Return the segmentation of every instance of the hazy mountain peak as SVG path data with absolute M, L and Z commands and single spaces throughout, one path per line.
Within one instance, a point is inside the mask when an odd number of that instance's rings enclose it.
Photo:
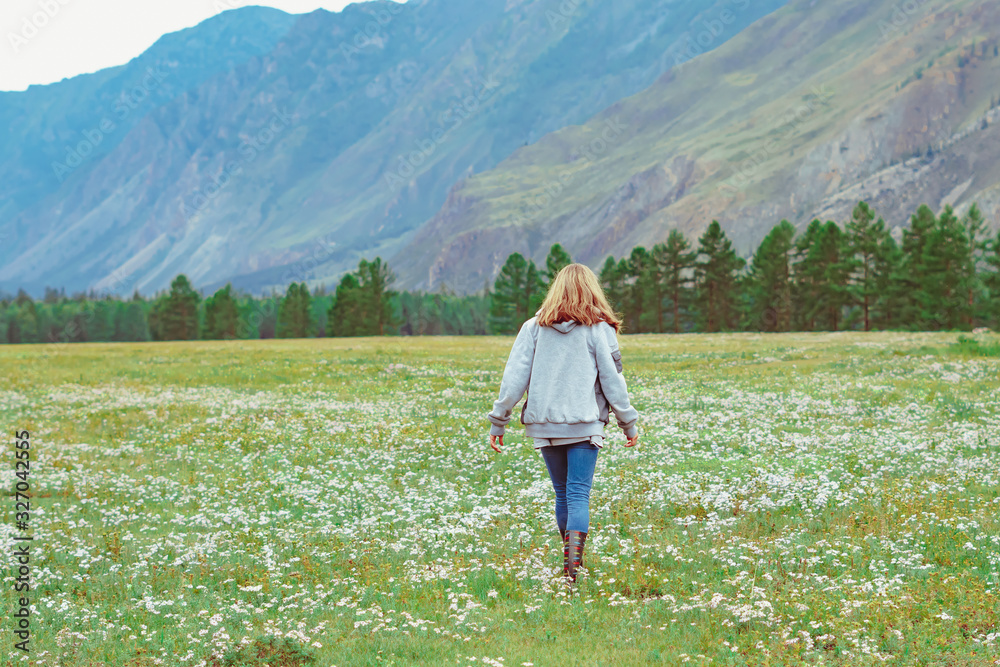
M 18 259 L 0 268 L 0 288 L 63 286 L 71 291 L 100 285 L 122 292 L 163 288 L 180 271 L 201 288 L 231 280 L 245 287 L 282 286 L 294 279 L 330 283 L 363 256 L 390 255 L 421 234 L 420 227 L 438 211 L 455 182 L 495 166 L 516 150 L 568 125 L 577 125 L 625 97 L 638 92 L 693 52 L 714 48 L 784 0 L 756 2 L 737 12 L 733 0 L 509 1 L 430 0 L 402 5 L 384 1 L 349 5 L 341 12 L 295 16 L 260 6 L 227 11 L 191 29 L 167 35 L 129 64 L 23 93 L 0 94 L 0 118 L 11 131 L 0 137 L 0 228 L 5 249 Z

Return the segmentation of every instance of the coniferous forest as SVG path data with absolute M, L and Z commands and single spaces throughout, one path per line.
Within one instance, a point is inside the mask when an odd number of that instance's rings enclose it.
M 869 330 L 971 330 L 978 327 L 1000 328 L 1000 232 L 990 236 L 977 205 L 960 218 L 949 205 L 937 216 L 927 205 L 919 208 L 899 236 L 863 201 L 845 224 L 815 220 L 799 232 L 785 219 L 772 228 L 749 259 L 740 257 L 718 222 L 713 221 L 693 246 L 677 229 L 651 248 L 635 247 L 627 257 L 608 257 L 597 273 L 614 308 L 624 317 L 624 333 L 755 331 L 759 332 Z M 331 294 L 322 285 L 311 292 L 305 283 L 291 283 L 285 292 L 260 297 L 237 292 L 228 284 L 205 299 L 182 274 L 176 277 L 168 290 L 147 299 L 136 293 L 129 299 L 90 292 L 70 296 L 50 287 L 39 302 L 24 293 L 0 296 L 0 343 L 286 338 L 337 336 L 511 334 L 539 308 L 549 280 L 573 258 L 557 243 L 551 247 L 544 268 L 518 253 L 510 254 L 491 288 L 475 295 L 395 291 L 393 270 L 380 258 L 360 262 L 357 270 L 344 276 Z

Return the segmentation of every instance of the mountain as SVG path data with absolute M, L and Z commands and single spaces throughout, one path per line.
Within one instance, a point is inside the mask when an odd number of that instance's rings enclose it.
M 0 290 L 40 293 L 44 286 L 146 293 L 164 288 L 177 273 L 185 272 L 196 285 L 209 289 L 230 280 L 244 289 L 283 288 L 293 280 L 330 283 L 364 256 L 395 256 L 445 203 L 450 188 L 459 180 L 494 167 L 513 152 L 565 126 L 582 123 L 608 105 L 644 89 L 673 66 L 721 44 L 786 0 L 413 0 L 404 5 L 378 0 L 349 6 L 339 13 L 319 11 L 297 17 L 259 7 L 228 11 L 193 28 L 167 35 L 129 65 L 0 96 L 0 119 L 9 130 L 0 140 L 0 241 L 8 259 L 0 268 Z
M 624 256 L 635 246 L 662 242 L 673 227 L 693 240 L 716 218 L 745 255 L 751 252 L 771 227 L 785 217 L 800 228 L 816 217 L 844 222 L 859 199 L 867 199 L 893 228 L 904 225 L 919 204 L 954 205 L 961 211 L 977 200 L 994 227 L 1000 218 L 1000 4 L 983 0 L 918 0 L 907 4 L 888 0 L 794 0 L 714 50 L 669 71 L 647 89 L 613 104 L 581 125 L 568 126 L 514 152 L 492 170 L 465 178 L 452 188 L 444 205 L 392 261 L 405 284 L 426 289 L 445 285 L 458 291 L 478 290 L 494 276 L 510 252 L 517 251 L 541 263 L 551 242 L 558 241 L 578 260 L 595 267 L 608 255 Z

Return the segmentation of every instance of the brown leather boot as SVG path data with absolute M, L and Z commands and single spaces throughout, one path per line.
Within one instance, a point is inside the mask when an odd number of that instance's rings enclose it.
M 582 531 L 567 531 L 566 544 L 566 558 L 567 562 L 566 571 L 566 575 L 569 581 L 576 582 L 577 576 L 577 570 L 582 566 L 584 546 L 586 541 L 587 533 Z

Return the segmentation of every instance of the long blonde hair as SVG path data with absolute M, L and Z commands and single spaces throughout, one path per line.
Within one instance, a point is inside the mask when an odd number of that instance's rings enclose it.
M 537 316 L 537 323 L 541 326 L 551 326 L 557 323 L 572 320 L 588 327 L 604 320 L 615 329 L 616 333 L 620 331 L 622 321 L 612 309 L 596 276 L 590 268 L 582 264 L 574 263 L 562 268 L 552 281 Z

